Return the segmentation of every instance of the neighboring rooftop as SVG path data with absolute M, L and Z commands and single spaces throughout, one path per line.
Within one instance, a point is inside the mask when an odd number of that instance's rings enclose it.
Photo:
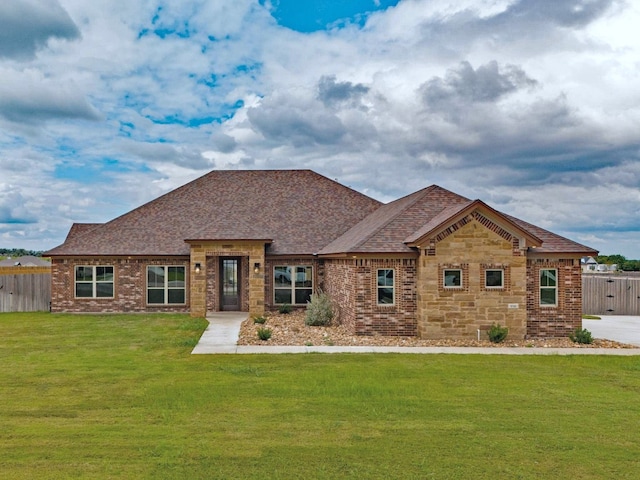
M 52 264 L 50 262 L 39 257 L 34 256 L 30 255 L 25 255 L 27 256 L 23 256 L 12 258 L 8 258 L 0 261 L 0 267 L 7 267 L 22 266 L 26 267 L 41 266 L 49 266 Z

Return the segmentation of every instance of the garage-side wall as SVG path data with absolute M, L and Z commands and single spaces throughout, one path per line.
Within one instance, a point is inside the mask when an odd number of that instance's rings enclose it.
M 415 259 L 365 259 L 355 259 L 356 283 L 356 308 L 355 333 L 359 335 L 412 336 L 417 336 L 417 328 L 416 263 Z M 394 269 L 394 305 L 378 305 L 378 269 Z
M 411 336 L 416 336 L 417 332 L 415 283 L 416 279 L 416 260 L 407 258 L 383 259 L 363 258 L 361 259 L 337 259 L 325 260 L 325 273 L 324 290 L 339 307 L 341 323 L 354 333 L 360 335 Z M 378 269 L 394 269 L 394 304 L 377 305 Z
M 527 282 L 528 286 L 527 309 L 528 313 L 527 332 L 529 337 L 566 337 L 578 328 L 582 328 L 582 274 L 579 258 L 573 259 L 531 258 L 527 262 Z M 540 306 L 540 269 L 557 269 L 558 279 L 557 306 Z
M 51 306 L 52 312 L 92 313 L 143 312 L 189 312 L 189 277 L 188 272 L 190 259 L 186 258 L 97 258 L 56 258 L 52 259 L 51 276 L 51 291 L 52 295 Z M 186 270 L 186 305 L 146 305 L 146 267 L 151 265 L 184 266 Z M 75 298 L 75 265 L 82 266 L 114 266 L 114 298 Z

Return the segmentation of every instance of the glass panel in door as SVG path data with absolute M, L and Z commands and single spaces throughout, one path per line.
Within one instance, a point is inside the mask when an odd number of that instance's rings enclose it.
M 239 259 L 235 258 L 223 258 L 221 261 L 221 310 L 240 310 L 239 263 Z

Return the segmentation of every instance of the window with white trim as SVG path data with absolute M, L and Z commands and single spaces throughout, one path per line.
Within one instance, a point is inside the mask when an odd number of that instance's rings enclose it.
M 494 288 L 504 288 L 504 271 L 501 269 L 485 269 L 485 288 L 491 289 Z
M 114 266 L 75 266 L 75 298 L 113 298 L 114 294 Z
M 377 269 L 377 305 L 393 305 L 395 296 L 395 273 L 393 269 Z
M 274 304 L 280 304 L 305 305 L 310 300 L 313 289 L 313 270 L 312 266 L 274 266 L 274 273 L 273 281 L 274 289 Z
M 445 269 L 443 272 L 443 286 L 446 288 L 459 288 L 463 286 L 462 282 L 463 278 L 462 277 L 463 273 L 461 269 Z
M 557 306 L 557 269 L 540 269 L 540 306 Z
M 155 305 L 170 304 L 186 304 L 186 287 L 185 276 L 186 268 L 183 266 L 147 266 L 147 303 Z

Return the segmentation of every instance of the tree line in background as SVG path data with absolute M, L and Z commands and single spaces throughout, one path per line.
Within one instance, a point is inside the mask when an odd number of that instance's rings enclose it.
M 640 271 L 640 260 L 631 260 L 622 255 L 615 254 L 613 255 L 600 255 L 596 257 L 596 261 L 600 264 L 615 264 L 618 266 L 618 270 L 625 271 Z
M 9 257 L 13 258 L 17 257 L 30 255 L 39 257 L 42 256 L 43 251 L 38 251 L 28 250 L 17 248 L 0 248 L 0 257 Z

